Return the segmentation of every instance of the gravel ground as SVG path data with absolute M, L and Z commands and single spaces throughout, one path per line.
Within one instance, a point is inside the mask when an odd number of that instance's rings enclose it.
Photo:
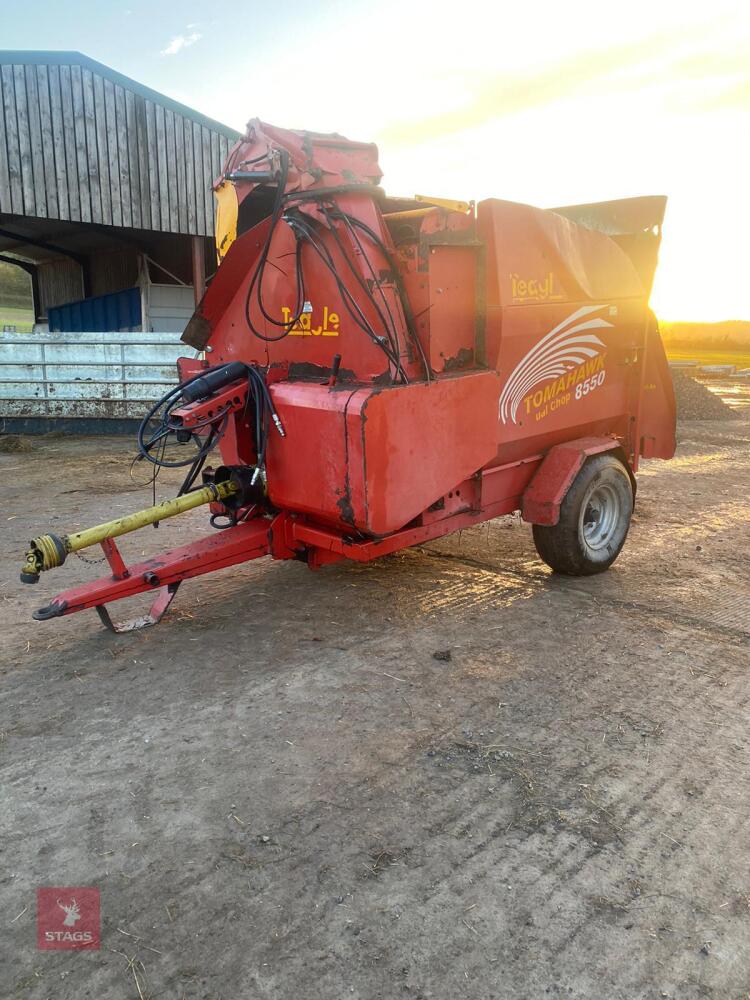
M 262 561 L 185 583 L 168 618 L 157 628 L 119 637 L 103 631 L 93 611 L 38 625 L 29 614 L 56 592 L 98 572 L 73 558 L 33 589 L 19 586 L 17 575 L 25 542 L 42 528 L 70 530 L 139 506 L 145 498 L 128 480 L 129 442 L 99 439 L 40 441 L 30 454 L 0 454 L 7 526 L 1 537 L 0 741 L 3 865 L 0 882 L 2 996 L 35 1000 L 265 1000 L 394 1000 L 543 1000 L 550 996 L 582 1000 L 746 1000 L 750 994 L 749 602 L 750 420 L 681 423 L 678 457 L 642 467 L 635 520 L 624 552 L 609 574 L 575 581 L 553 576 L 535 557 L 529 527 L 512 516 L 366 566 L 336 565 L 313 574 L 300 564 Z M 35 950 L 35 889 L 47 885 L 96 886 L 102 892 L 102 950 L 78 953 Z M 181 542 L 206 528 L 195 512 L 122 543 L 128 557 Z
M 677 410 L 678 420 L 722 420 L 733 419 L 738 416 L 737 411 L 729 406 L 712 390 L 694 378 L 676 369 L 672 369 L 672 374 Z

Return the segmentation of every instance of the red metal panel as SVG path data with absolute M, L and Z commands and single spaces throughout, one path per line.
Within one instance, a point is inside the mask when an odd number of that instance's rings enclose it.
M 428 353 L 431 369 L 436 372 L 450 371 L 474 366 L 477 322 L 476 308 L 477 248 L 473 245 L 438 245 L 429 247 L 429 296 L 425 318 L 429 331 Z
M 367 507 L 367 530 L 374 534 L 384 534 L 402 527 L 437 500 L 487 463 L 495 452 L 497 402 L 500 382 L 496 372 L 481 372 L 388 390 L 370 397 L 362 410 Z
M 180 382 L 184 382 L 200 373 L 202 369 L 208 367 L 208 362 L 195 358 L 181 357 L 177 359 L 177 369 Z
M 310 384 L 276 382 L 270 390 L 287 435 L 285 439 L 270 438 L 268 454 L 268 485 L 270 500 L 278 507 L 315 515 L 325 521 L 379 536 L 397 530 L 490 461 L 496 450 L 496 421 L 499 379 L 495 372 L 475 372 L 464 376 L 394 387 L 345 390 Z
M 283 439 L 273 433 L 269 440 L 267 459 L 269 500 L 278 508 L 313 514 L 325 522 L 351 526 L 354 508 L 361 511 L 365 504 L 361 475 L 352 483 L 351 466 L 357 467 L 353 451 L 360 436 L 356 432 L 359 408 L 373 389 L 352 387 L 336 389 L 313 383 L 277 382 L 271 388 L 271 395 L 287 436 Z M 355 415 L 351 441 L 346 419 L 349 408 Z
M 487 243 L 487 362 L 505 375 L 500 400 L 497 462 L 502 463 L 547 449 L 572 437 L 615 436 L 626 440 L 632 432 L 631 415 L 637 394 L 645 336 L 646 296 L 630 257 L 605 234 L 580 227 L 562 217 L 530 207 L 492 200 L 478 205 L 478 230 Z
M 543 303 L 592 301 L 635 298 L 645 299 L 645 293 L 637 272 L 627 254 L 607 235 L 578 225 L 555 213 L 530 206 L 496 199 L 490 199 L 479 203 L 477 210 L 479 229 L 490 250 L 488 273 L 488 302 L 495 302 L 505 307 Z
M 568 442 L 554 447 L 548 452 L 523 495 L 521 509 L 524 520 L 533 523 L 545 525 L 555 525 L 559 522 L 560 506 L 577 473 L 589 456 L 613 450 L 619 447 L 620 442 L 611 438 L 584 438 Z
M 211 365 L 239 359 L 264 365 L 297 365 L 299 370 L 314 371 L 313 366 L 327 370 L 335 353 L 342 354 L 342 371 L 350 371 L 366 381 L 381 376 L 388 366 L 382 351 L 364 334 L 351 315 L 331 274 L 312 250 L 305 249 L 303 259 L 309 309 L 285 338 L 267 343 L 250 334 L 246 318 L 246 301 L 249 284 L 256 266 L 258 249 L 266 237 L 268 226 L 264 221 L 235 240 L 222 262 L 183 338 L 187 339 L 191 327 L 211 330 Z M 295 242 L 291 229 L 282 222 L 273 236 L 263 288 L 264 307 L 279 323 L 292 320 L 296 306 L 294 279 L 290 269 L 290 261 L 294 262 Z M 381 325 L 359 289 L 335 240 L 324 230 L 319 238 L 330 253 L 341 275 L 349 275 L 353 298 L 380 333 Z M 269 337 L 278 337 L 283 331 L 261 316 L 254 297 L 249 308 L 253 323 Z M 383 266 L 370 246 L 372 265 Z
M 646 350 L 645 367 L 641 392 L 638 432 L 640 443 L 640 453 L 646 458 L 659 458 L 668 459 L 674 456 L 676 445 L 675 425 L 676 417 L 676 407 L 672 379 L 663 344 L 658 332 L 658 328 L 655 319 L 649 327 Z

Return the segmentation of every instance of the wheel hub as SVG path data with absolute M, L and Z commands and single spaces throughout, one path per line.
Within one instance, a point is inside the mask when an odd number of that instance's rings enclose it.
M 590 549 L 597 550 L 604 548 L 609 544 L 615 534 L 621 513 L 621 502 L 618 493 L 611 485 L 604 483 L 599 483 L 593 485 L 582 507 L 581 522 L 580 527 L 583 538 Z

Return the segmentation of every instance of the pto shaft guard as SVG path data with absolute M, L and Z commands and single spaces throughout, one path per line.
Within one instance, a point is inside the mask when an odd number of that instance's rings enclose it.
M 28 584 L 37 584 L 41 572 L 63 565 L 68 554 L 131 532 L 150 524 L 158 522 L 211 502 L 220 502 L 231 497 L 238 492 L 238 484 L 230 480 L 216 484 L 211 484 L 148 508 L 76 533 L 62 536 L 50 534 L 39 536 L 30 542 L 20 576 L 21 581 Z

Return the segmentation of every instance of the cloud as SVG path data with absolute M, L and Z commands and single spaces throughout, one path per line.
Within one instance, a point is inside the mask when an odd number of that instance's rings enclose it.
M 173 37 L 161 52 L 162 55 L 174 55 L 178 53 L 183 49 L 191 46 L 200 40 L 202 36 L 200 32 L 194 30 L 187 34 L 181 34 Z M 193 24 L 187 28 L 195 27 Z
M 747 106 L 750 83 L 744 38 L 735 40 L 721 32 L 712 36 L 700 26 L 686 25 L 616 44 L 600 44 L 581 51 L 510 72 L 491 65 L 478 65 L 456 78 L 464 90 L 461 101 L 446 107 L 427 100 L 416 110 L 407 106 L 377 130 L 378 141 L 402 147 L 428 142 L 438 136 L 455 135 L 514 115 L 571 101 L 581 101 L 606 94 L 613 99 L 624 95 L 634 101 L 638 95 L 651 95 L 654 110 L 657 103 L 680 113 Z M 423 80 L 423 87 L 429 94 L 429 83 Z

